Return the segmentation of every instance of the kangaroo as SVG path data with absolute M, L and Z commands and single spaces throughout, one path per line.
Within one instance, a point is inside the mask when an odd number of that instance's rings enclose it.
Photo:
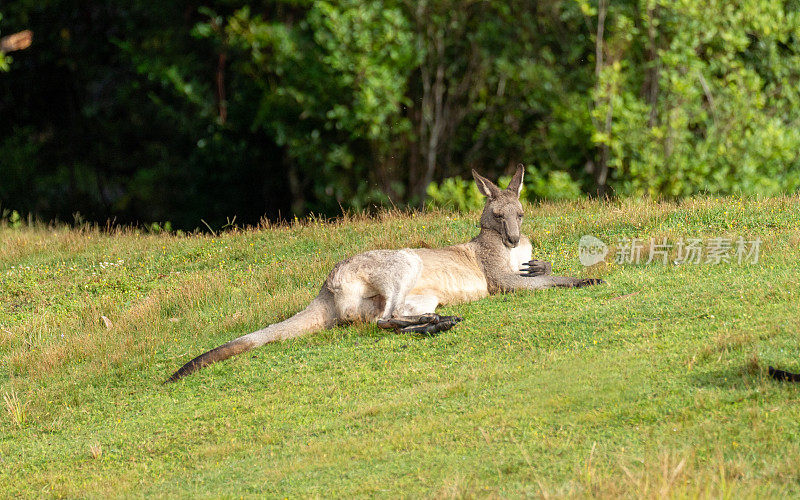
M 551 276 L 551 263 L 532 259 L 532 247 L 529 239 L 520 233 L 524 213 L 519 199 L 524 172 L 520 165 L 507 188 L 503 190 L 473 170 L 472 174 L 479 190 L 487 198 L 480 221 L 480 233 L 469 242 L 438 249 L 371 250 L 354 256 L 338 263 L 327 277 L 317 297 L 303 310 L 288 319 L 230 341 L 189 361 L 169 378 L 167 382 L 173 382 L 203 367 L 274 341 L 290 339 L 339 324 L 351 322 L 375 322 L 378 327 L 405 333 L 435 334 L 449 329 L 463 319 L 455 316 L 439 316 L 435 312 L 438 305 L 473 301 L 491 294 L 506 293 L 521 289 L 536 290 L 554 287 L 579 287 L 604 283 L 599 279 Z

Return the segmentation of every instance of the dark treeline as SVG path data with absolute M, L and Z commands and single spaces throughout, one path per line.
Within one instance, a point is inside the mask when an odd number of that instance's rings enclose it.
M 527 165 L 526 192 L 530 198 L 574 197 L 583 194 L 685 196 L 700 192 L 774 194 L 800 188 L 800 11 L 798 1 L 656 0 L 441 0 L 350 0 L 332 1 L 276 0 L 256 2 L 13 0 L 0 4 L 0 36 L 30 28 L 35 36 L 30 48 L 0 56 L 0 208 L 70 221 L 76 211 L 89 220 L 126 222 L 171 221 L 175 227 L 196 228 L 202 218 L 215 226 L 234 216 L 242 223 L 311 212 L 329 214 L 381 204 L 420 204 L 430 192 L 435 202 L 462 205 L 471 188 L 450 177 L 468 177 L 472 167 L 492 177 L 508 173 L 520 162 Z

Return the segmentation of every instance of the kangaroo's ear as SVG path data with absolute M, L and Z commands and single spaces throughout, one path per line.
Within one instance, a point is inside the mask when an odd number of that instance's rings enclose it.
M 521 193 L 523 184 L 522 183 L 524 175 L 524 166 L 521 164 L 519 164 L 516 171 L 509 184 L 506 190 L 511 192 L 515 192 L 518 198 Z
M 492 182 L 479 174 L 472 168 L 472 173 L 479 191 L 485 196 L 491 199 L 496 198 L 499 194 L 501 190 Z

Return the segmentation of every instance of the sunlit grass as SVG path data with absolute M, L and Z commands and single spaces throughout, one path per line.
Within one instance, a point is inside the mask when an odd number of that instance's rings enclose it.
M 767 364 L 799 370 L 800 197 L 763 199 L 694 199 L 675 204 L 639 201 L 556 203 L 528 207 L 525 226 L 537 257 L 552 261 L 555 274 L 603 276 L 606 286 L 500 296 L 443 309 L 466 319 L 454 329 L 433 339 L 398 336 L 369 325 L 352 325 L 264 348 L 214 366 L 171 386 L 161 384 L 177 367 L 200 352 L 298 311 L 314 296 L 328 271 L 341 259 L 365 249 L 449 245 L 477 235 L 477 214 L 387 212 L 375 218 L 352 217 L 332 223 L 317 220 L 208 235 L 151 234 L 133 229 L 0 228 L 0 382 L 6 410 L 0 423 L 0 491 L 5 496 L 331 496 L 683 496 L 800 495 L 799 388 L 767 379 Z M 586 271 L 577 260 L 577 241 L 588 233 L 614 245 L 619 238 L 741 237 L 762 239 L 761 258 L 756 265 L 605 265 Z

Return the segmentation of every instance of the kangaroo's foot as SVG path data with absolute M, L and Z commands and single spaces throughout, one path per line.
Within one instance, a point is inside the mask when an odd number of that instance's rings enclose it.
M 380 328 L 389 329 L 393 329 L 398 333 L 420 333 L 426 335 L 434 335 L 450 329 L 464 319 L 456 316 L 443 316 L 433 313 L 416 316 L 393 317 L 385 320 L 378 320 L 377 324 Z
M 522 264 L 521 275 L 527 277 L 533 277 L 543 275 L 547 275 L 551 274 L 551 263 L 541 260 L 534 259 L 529 261 Z

